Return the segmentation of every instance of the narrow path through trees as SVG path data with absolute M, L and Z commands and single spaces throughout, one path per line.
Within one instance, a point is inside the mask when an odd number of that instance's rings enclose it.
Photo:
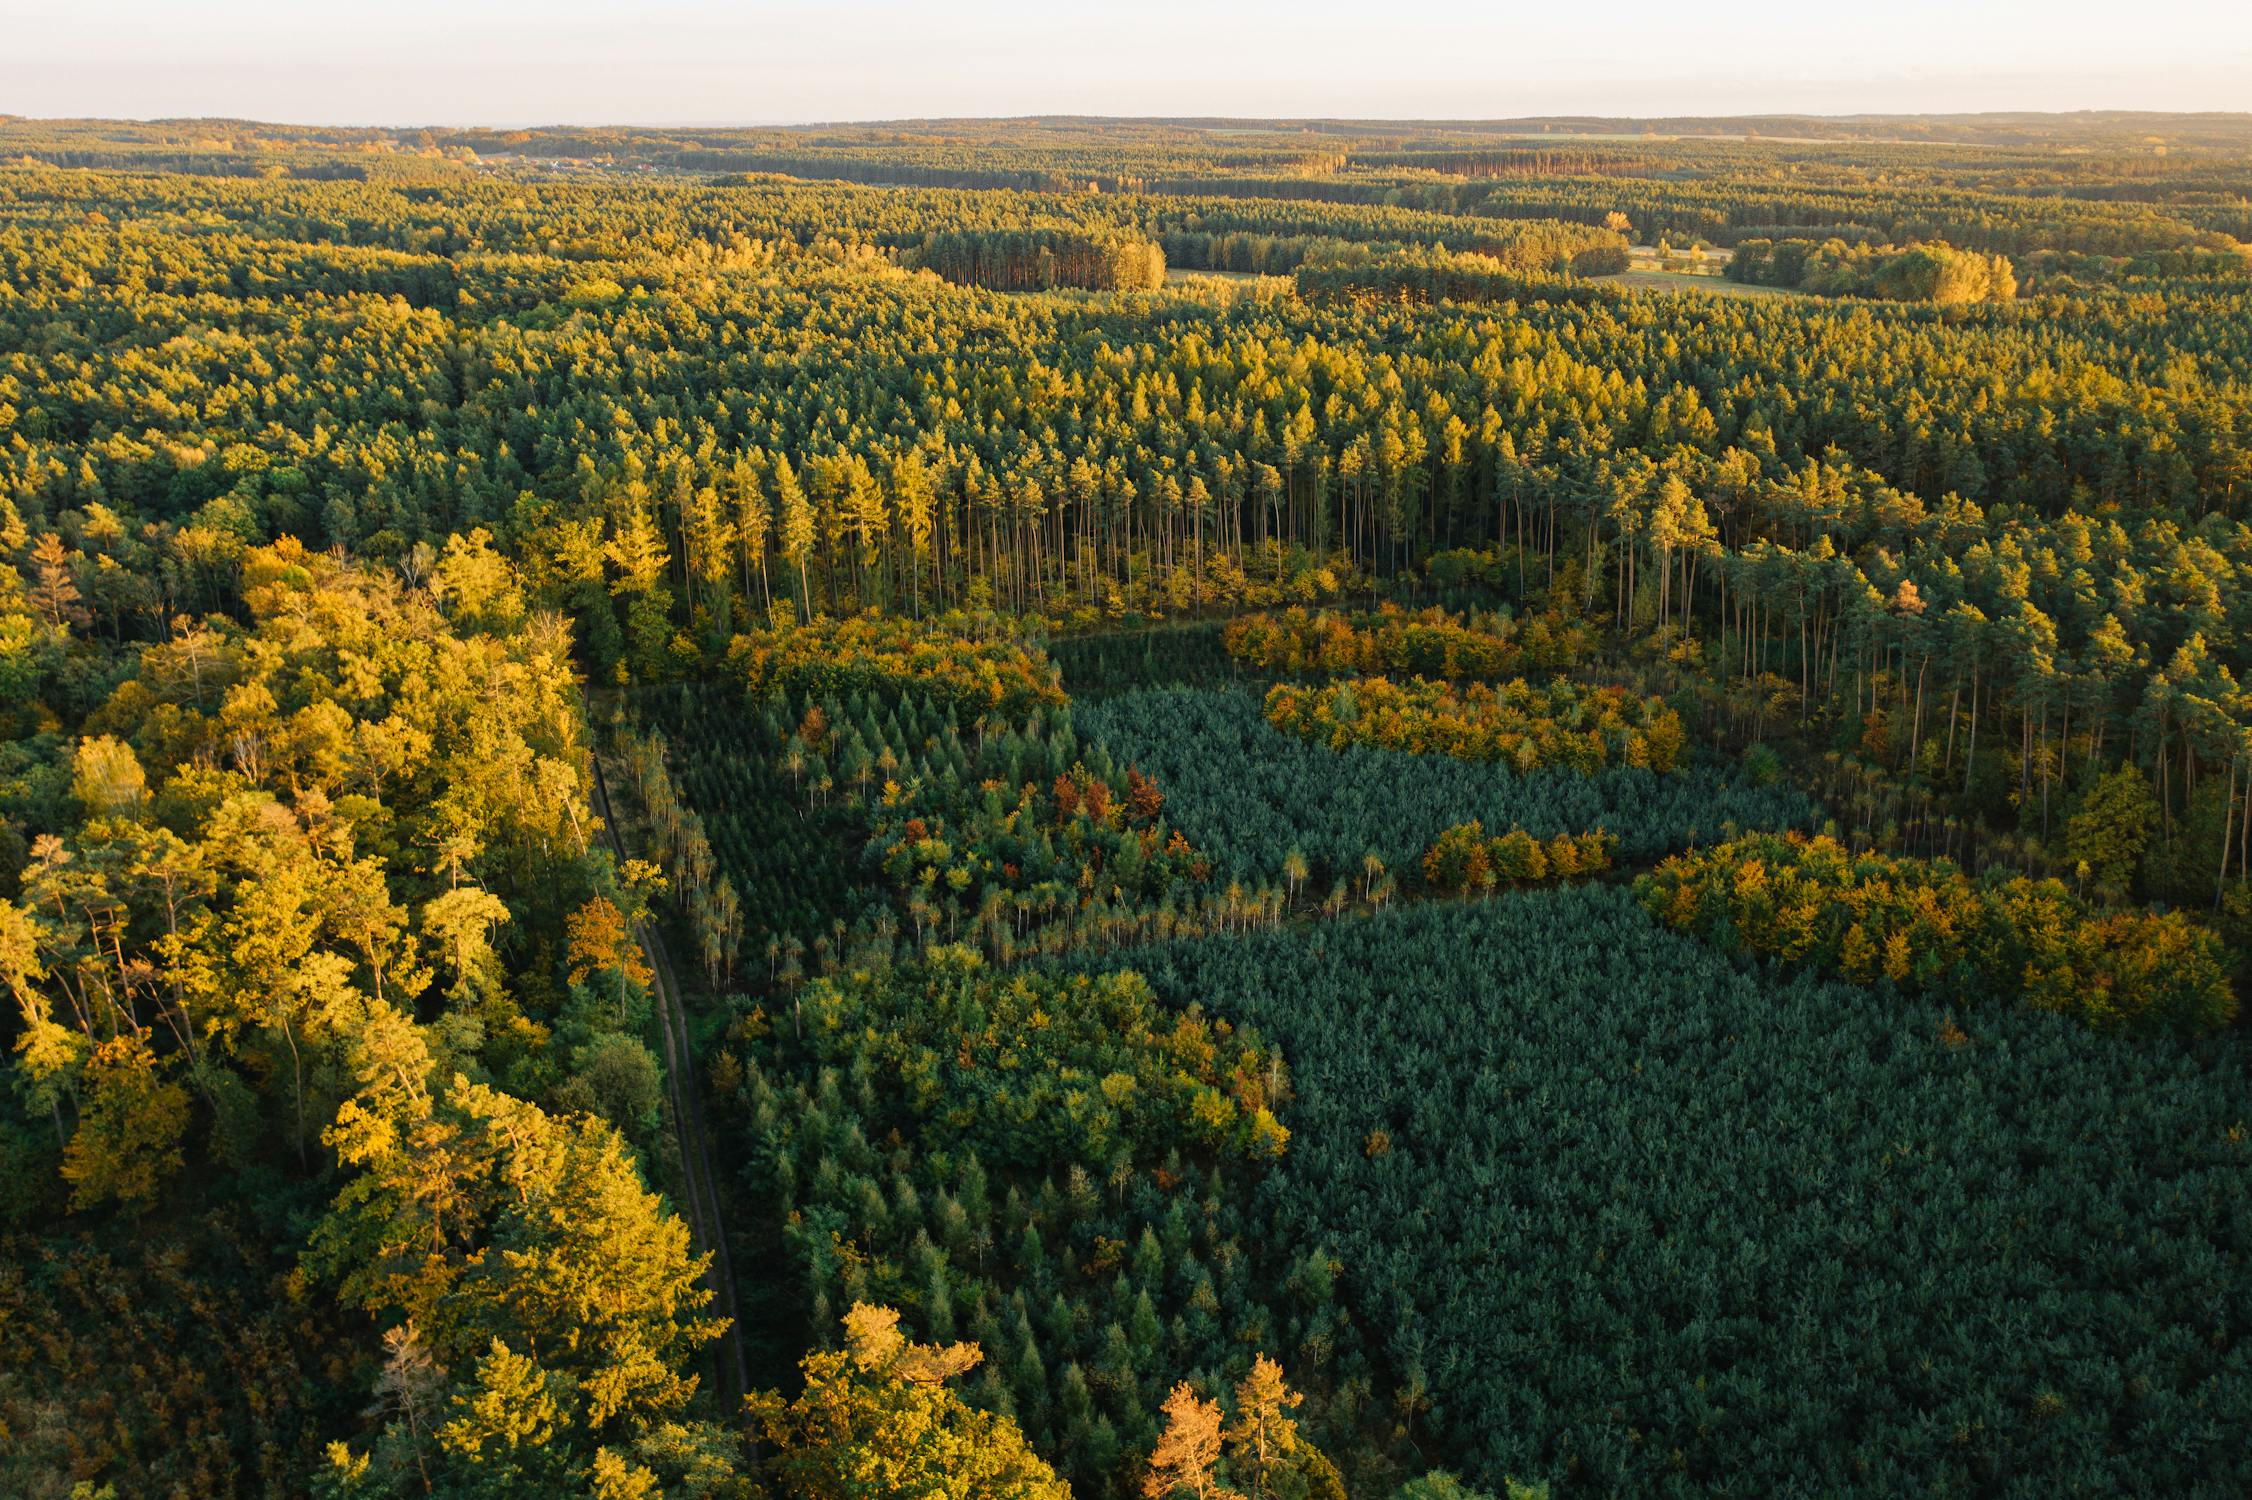
M 636 921 L 635 932 L 653 973 L 652 988 L 661 1033 L 671 1113 L 678 1143 L 687 1218 L 696 1248 L 713 1256 L 704 1278 L 714 1295 L 716 1312 L 727 1320 L 727 1329 L 712 1349 L 713 1379 L 723 1415 L 733 1420 L 751 1386 L 724 1219 L 711 1164 L 691 1041 L 679 986 L 661 933 L 652 922 Z M 614 852 L 622 865 L 627 855 L 613 812 L 599 757 L 595 762 L 594 796 Z

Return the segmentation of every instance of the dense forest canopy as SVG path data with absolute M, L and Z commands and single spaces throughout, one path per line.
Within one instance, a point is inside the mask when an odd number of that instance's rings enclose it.
M 409 130 L 0 118 L 0 1486 L 9 1495 L 1240 1497 L 2244 1492 L 2252 1389 L 2243 992 L 2252 930 L 2252 116 L 2094 114 L 1490 121 L 935 119 L 801 128 Z

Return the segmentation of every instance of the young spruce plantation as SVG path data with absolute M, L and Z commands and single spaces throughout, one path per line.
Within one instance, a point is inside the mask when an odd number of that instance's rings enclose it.
M 1179 123 L 1043 119 L 790 129 L 382 130 L 0 119 L 0 1494 L 34 1500 L 589 1496 L 601 1500 L 1579 1500 L 1583 1497 L 2244 1496 L 2252 1471 L 2252 813 L 2252 116 L 2079 114 L 1841 120 Z

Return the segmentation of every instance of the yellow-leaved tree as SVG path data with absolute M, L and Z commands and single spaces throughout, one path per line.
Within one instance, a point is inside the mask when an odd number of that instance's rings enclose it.
M 1220 1404 L 1200 1397 L 1188 1382 L 1176 1384 L 1163 1407 L 1166 1420 L 1141 1486 L 1146 1500 L 1346 1500 L 1341 1478 L 1330 1460 L 1300 1435 L 1290 1414 L 1304 1399 L 1285 1384 L 1280 1364 L 1260 1353 L 1233 1392 L 1233 1410 L 1224 1418 Z
M 783 1494 L 809 1500 L 1069 1500 L 1069 1487 L 1028 1447 L 1013 1421 L 966 1406 L 944 1383 L 978 1364 L 983 1353 L 975 1344 L 917 1345 L 899 1333 L 897 1311 L 856 1303 L 843 1320 L 846 1348 L 810 1354 L 801 1363 L 805 1390 L 787 1403 L 775 1392 L 755 1394 L 747 1402 L 754 1425 L 777 1451 L 769 1470 Z

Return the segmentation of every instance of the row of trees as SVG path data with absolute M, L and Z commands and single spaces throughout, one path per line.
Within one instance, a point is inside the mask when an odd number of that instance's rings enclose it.
M 1164 283 L 1166 259 L 1156 242 L 1124 233 L 1096 234 L 1065 229 L 1035 228 L 997 232 L 943 231 L 926 238 L 911 262 L 954 281 L 1000 291 L 1046 290 L 1063 287 L 1103 290 L 1148 290 Z
M 662 874 L 674 908 L 693 935 L 708 986 L 715 990 L 732 985 L 745 940 L 745 911 L 733 877 L 721 867 L 701 813 L 683 798 L 672 772 L 670 750 L 661 732 L 639 733 L 629 725 L 619 725 L 612 747 L 633 795 L 633 806 L 646 822 L 646 846 Z
M 1250 668 L 1279 677 L 1311 672 L 1415 675 L 1435 679 L 1502 679 L 1533 669 L 1570 667 L 1591 646 L 1592 634 L 1583 624 L 1539 615 L 1522 624 L 1505 612 L 1454 613 L 1437 606 L 1415 613 L 1388 603 L 1372 614 L 1354 615 L 1338 611 L 1300 608 L 1239 616 L 1226 624 L 1222 638 L 1227 653 Z
M 2076 1016 L 2097 1030 L 2196 1033 L 2225 1027 L 2238 1009 L 2220 940 L 2177 913 L 2098 912 L 2074 899 L 2061 883 L 2016 879 L 1975 882 L 1951 864 L 1851 853 L 1829 838 L 1755 836 L 1672 857 L 1636 884 L 1642 900 L 1662 920 L 1737 949 L 1816 966 L 1863 985 L 1883 980 L 1972 1004 L 2001 998 Z
M 731 643 L 729 660 L 752 703 L 780 694 L 834 696 L 910 690 L 973 717 L 991 713 L 1011 718 L 1067 702 L 1043 649 L 1026 639 L 1020 622 L 991 612 L 951 614 L 925 621 L 869 613 L 850 618 L 817 620 L 803 626 L 782 622 L 767 630 L 739 633 Z
M 1657 698 L 1637 698 L 1616 687 L 1585 687 L 1561 678 L 1539 688 L 1521 678 L 1497 685 L 1473 683 L 1461 688 L 1419 677 L 1402 682 L 1376 675 L 1312 687 L 1278 683 L 1266 696 L 1266 717 L 1277 728 L 1339 749 L 1355 744 L 1502 763 L 1523 774 L 1554 765 L 1588 775 L 1612 763 L 1664 773 L 1677 769 L 1686 739 L 1679 715 Z
M 1604 230 L 1602 242 L 1527 263 L 1515 263 L 1484 254 L 1437 249 L 1371 253 L 1336 253 L 1308 259 L 1297 268 L 1293 282 L 1301 298 L 1366 307 L 1373 304 L 1504 303 L 1539 300 L 1574 305 L 1616 299 L 1610 289 L 1573 280 L 1573 276 L 1602 276 L 1628 269 L 1625 243 Z
M 1617 839 L 1601 832 L 1579 835 L 1559 834 L 1543 843 L 1519 828 L 1489 839 L 1481 823 L 1476 820 L 1446 829 L 1421 858 L 1424 883 L 1437 890 L 1488 896 L 1498 885 L 1525 885 L 1550 880 L 1567 880 L 1601 873 L 1609 868 Z

